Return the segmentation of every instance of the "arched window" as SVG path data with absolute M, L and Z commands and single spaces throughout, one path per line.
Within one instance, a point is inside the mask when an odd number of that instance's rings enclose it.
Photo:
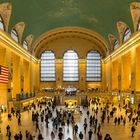
M 95 51 L 91 50 L 93 51 L 91 51 L 87 54 L 86 63 L 86 81 L 92 81 L 96 82 L 101 81 L 101 56 L 99 52 Z
M 64 53 L 63 60 L 63 81 L 77 81 L 79 80 L 78 75 L 78 57 L 77 53 L 73 50 L 68 50 Z
M 15 29 L 12 29 L 11 32 L 11 37 L 18 43 L 19 42 L 18 35 Z
M 28 45 L 26 40 L 24 40 L 23 44 L 23 48 L 27 50 L 28 50 Z
M 131 32 L 129 28 L 127 28 L 124 33 L 123 38 L 123 42 L 124 42 L 130 38 L 131 34 Z
M 117 49 L 119 45 L 117 38 L 114 42 L 114 47 L 113 45 L 115 51 L 116 47 Z
M 0 14 L 0 29 L 4 30 L 4 23 L 2 18 Z
M 55 64 L 55 56 L 53 52 L 51 51 L 46 51 L 42 53 L 41 56 L 41 66 L 40 75 L 40 79 L 42 82 L 49 81 L 55 81 L 56 79 Z

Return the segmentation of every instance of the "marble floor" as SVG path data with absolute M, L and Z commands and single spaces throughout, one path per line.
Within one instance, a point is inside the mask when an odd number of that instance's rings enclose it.
M 22 125 L 20 126 L 18 126 L 18 124 L 17 120 L 15 116 L 13 116 L 11 121 L 9 121 L 7 117 L 7 113 L 5 113 L 1 114 L 2 118 L 2 122 L 0 123 L 1 133 L 0 140 L 6 140 L 8 139 L 6 135 L 6 126 L 9 124 L 11 128 L 12 136 L 12 140 L 14 140 L 14 135 L 20 131 L 22 132 L 23 136 L 23 140 L 25 140 L 25 130 L 27 130 L 31 132 L 35 137 L 34 139 L 37 140 L 37 135 L 38 135 L 35 130 L 35 126 L 33 124 L 31 116 L 31 111 L 26 111 L 21 113 L 21 121 Z M 101 131 L 103 138 L 101 139 L 104 139 L 105 134 L 108 133 L 111 135 L 112 139 L 113 140 L 125 140 L 123 139 L 130 140 L 140 140 L 140 124 L 139 122 L 137 126 L 136 124 L 136 129 L 135 134 L 133 138 L 131 136 L 131 129 L 132 123 L 130 123 L 128 122 L 128 118 L 126 115 L 126 124 L 127 125 L 123 126 L 122 122 L 121 125 L 114 125 L 114 118 L 111 118 L 109 123 L 107 123 L 107 118 L 104 123 L 104 124 L 101 125 Z M 87 110 L 87 108 L 80 107 L 80 109 L 83 113 L 81 116 L 76 118 L 76 121 L 79 127 L 78 134 L 81 130 L 84 134 L 84 140 L 88 140 L 88 136 L 89 124 L 88 125 L 88 129 L 86 134 L 84 133 L 83 126 L 84 118 L 87 118 L 88 119 L 86 114 Z M 53 128 L 52 126 L 52 122 L 53 121 L 49 120 L 49 128 L 47 129 L 44 122 L 44 125 L 40 125 L 40 129 L 42 134 L 44 138 L 44 140 L 51 140 L 50 134 Z M 69 128 L 66 124 L 64 128 L 63 127 L 64 138 L 62 139 L 67 140 L 68 136 L 69 137 L 73 140 L 79 140 L 79 135 L 73 135 L 72 131 L 72 127 L 70 124 Z M 125 116 L 124 110 L 122 109 L 117 109 L 116 113 L 115 111 L 114 117 L 116 116 L 120 116 L 120 114 L 124 114 L 122 115 Z M 101 118 L 101 111 L 99 108 L 98 118 L 98 122 L 100 122 Z M 97 134 L 93 134 L 92 138 L 93 140 L 97 140 Z M 58 140 L 58 135 L 57 137 L 58 131 L 56 130 L 54 130 L 56 135 L 55 140 Z M 92 105 L 89 109 L 90 111 L 90 115 L 93 114 L 92 109 Z M 59 106 L 58 109 L 60 108 Z M 62 106 L 61 108 L 63 108 Z M 93 129 L 92 127 L 91 129 Z

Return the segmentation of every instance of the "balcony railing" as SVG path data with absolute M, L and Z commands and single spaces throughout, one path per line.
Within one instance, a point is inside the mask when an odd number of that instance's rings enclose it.
M 17 94 L 16 97 L 16 101 L 19 101 L 29 99 L 35 97 L 35 93 L 19 93 L 21 94 Z

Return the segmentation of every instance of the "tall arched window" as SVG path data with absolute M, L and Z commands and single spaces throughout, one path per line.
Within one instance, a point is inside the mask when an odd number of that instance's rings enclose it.
M 78 57 L 77 53 L 73 50 L 68 50 L 64 53 L 63 60 L 63 81 L 77 81 L 79 80 L 78 71 Z
M 117 38 L 114 42 L 114 47 L 113 45 L 115 51 L 116 47 L 117 49 L 119 45 Z
M 129 28 L 127 28 L 124 33 L 123 38 L 123 42 L 124 42 L 130 38 L 131 34 L 131 32 Z
M 92 81 L 96 82 L 101 81 L 101 56 L 99 52 L 95 51 L 91 50 L 93 51 L 91 51 L 87 54 L 86 63 L 86 81 Z
M 26 40 L 24 40 L 23 44 L 23 48 L 27 50 L 28 50 L 28 45 Z
M 12 29 L 11 32 L 11 36 L 18 44 L 19 40 L 18 35 L 16 30 L 14 29 Z
M 2 18 L 0 14 L 0 29 L 4 30 L 4 23 Z
M 51 51 L 46 51 L 42 53 L 41 56 L 41 66 L 40 75 L 40 79 L 42 82 L 49 81 L 55 81 L 56 79 L 55 64 L 55 56 L 53 52 Z

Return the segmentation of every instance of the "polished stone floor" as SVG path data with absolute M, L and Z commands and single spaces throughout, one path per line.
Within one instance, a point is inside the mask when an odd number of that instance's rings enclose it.
M 35 127 L 32 122 L 31 117 L 31 111 L 26 111 L 21 113 L 21 121 L 22 125 L 18 127 L 18 123 L 16 117 L 14 116 L 11 121 L 8 120 L 7 115 L 6 113 L 1 114 L 2 118 L 2 122 L 0 123 L 0 127 L 2 132 L 2 136 L 0 139 L 1 140 L 5 140 L 9 139 L 6 136 L 6 126 L 9 124 L 11 128 L 12 136 L 12 140 L 14 140 L 14 135 L 20 131 L 22 132 L 23 136 L 23 140 L 25 140 L 25 130 L 27 130 L 31 132 L 35 136 L 35 140 L 37 140 L 37 135 L 38 135 L 35 130 Z M 104 125 L 103 123 L 101 127 L 101 131 L 103 138 L 101 139 L 104 139 L 105 134 L 108 133 L 111 135 L 112 139 L 113 140 L 140 140 L 140 123 L 136 126 L 136 130 L 135 134 L 133 138 L 131 136 L 131 131 L 132 121 L 130 124 L 128 121 L 128 117 L 126 115 L 126 124 L 127 125 L 123 126 L 122 122 L 120 126 L 116 125 L 115 127 L 114 122 L 114 118 L 110 119 L 110 121 L 108 124 L 106 118 Z M 44 140 L 51 140 L 50 134 L 53 128 L 52 125 L 51 120 L 49 120 L 49 128 L 47 129 L 44 122 L 44 125 L 40 125 L 41 133 L 43 134 Z M 72 131 L 72 127 L 70 124 L 69 128 L 66 124 L 64 128 L 63 127 L 64 138 L 62 139 L 67 140 L 68 137 L 72 138 L 72 140 L 79 140 L 79 135 L 73 135 Z M 84 118 L 87 118 L 88 121 L 88 119 L 86 113 L 87 112 L 87 108 L 84 108 L 84 110 L 81 106 L 80 109 L 83 113 L 80 117 L 80 118 L 77 117 L 76 121 L 79 127 L 78 134 L 81 130 L 84 133 L 83 126 Z M 122 113 L 124 117 L 125 115 L 124 110 L 122 109 L 117 109 L 117 110 L 114 115 L 114 117 L 116 116 L 120 116 Z M 98 122 L 100 122 L 101 118 L 101 112 L 99 108 L 98 118 Z M 88 133 L 85 133 L 87 134 L 84 134 L 84 140 L 88 140 Z M 92 138 L 93 140 L 97 140 L 97 136 L 95 133 Z M 57 130 L 55 130 L 55 134 L 56 134 L 55 140 L 59 140 L 58 139 L 57 133 L 58 134 Z M 93 114 L 92 109 L 91 111 L 92 106 L 88 109 L 90 110 L 90 114 Z M 88 129 L 90 128 L 88 124 Z M 60 108 L 59 106 L 58 108 Z M 91 129 L 93 129 L 92 127 Z M 86 131 L 88 132 L 88 130 Z

